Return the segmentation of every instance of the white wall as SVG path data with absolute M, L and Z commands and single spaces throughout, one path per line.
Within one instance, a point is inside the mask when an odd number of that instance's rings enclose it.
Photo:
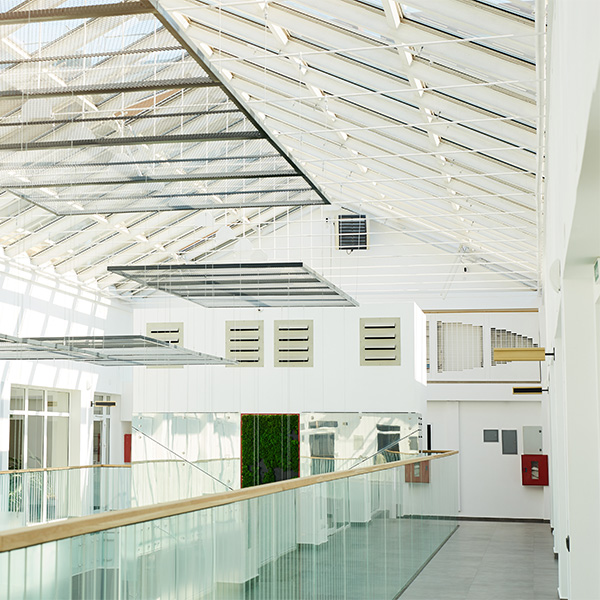
M 0 256 L 0 333 L 22 337 L 44 336 L 122 334 L 131 333 L 132 311 L 120 301 L 112 300 L 63 277 L 59 278 L 50 272 L 32 268 L 25 262 L 9 261 Z M 70 451 L 69 462 L 74 465 L 91 463 L 92 449 L 92 403 L 94 393 L 122 394 L 124 382 L 129 378 L 131 368 L 94 366 L 70 361 L 20 361 L 0 361 L 0 471 L 8 468 L 10 390 L 12 385 L 64 390 L 71 392 L 70 421 Z M 126 418 L 131 409 L 123 405 L 121 418 Z M 113 454 L 113 461 L 122 462 L 122 446 L 120 457 Z M 116 418 L 112 428 L 118 430 L 121 425 Z
M 522 426 L 542 426 L 544 441 L 544 453 L 548 452 L 550 431 L 542 415 L 541 402 L 520 399 L 513 401 L 492 401 L 481 395 L 479 400 L 471 399 L 429 401 L 428 406 L 428 419 L 432 426 L 432 437 L 435 447 L 447 449 L 460 449 L 459 460 L 460 490 L 460 516 L 537 519 L 548 518 L 550 508 L 548 487 L 523 486 L 521 479 L 521 455 L 523 451 Z M 501 432 L 503 430 L 517 430 L 518 442 L 518 455 L 502 455 Z M 499 443 L 483 443 L 483 429 L 498 429 L 500 438 Z
M 225 321 L 263 319 L 265 323 L 265 367 L 186 366 L 182 369 L 145 369 L 134 372 L 134 412 L 260 412 L 264 413 L 333 412 L 424 412 L 424 355 L 415 363 L 415 329 L 424 337 L 424 324 L 413 302 L 371 308 L 251 309 L 206 309 L 180 299 L 167 299 L 135 309 L 135 329 L 137 333 L 145 332 L 147 322 L 184 322 L 184 347 L 220 356 L 225 356 Z M 401 317 L 401 366 L 359 366 L 359 319 L 366 316 Z M 273 367 L 273 323 L 274 319 L 314 319 L 314 366 L 305 368 Z M 415 378 L 416 365 L 420 371 Z
M 548 346 L 556 347 L 556 361 L 549 363 L 549 377 L 554 456 L 552 474 L 555 481 L 552 514 L 556 550 L 559 555 L 559 597 L 576 600 L 600 597 L 600 510 L 600 443 L 599 344 L 598 335 L 600 319 L 593 277 L 593 263 L 600 254 L 600 205 L 599 199 L 600 179 L 600 45 L 598 41 L 598 24 L 600 20 L 600 4 L 594 0 L 554 0 L 550 5 L 548 86 L 548 120 L 545 263 L 547 285 L 544 293 Z M 567 535 L 570 539 L 570 553 L 566 546 Z
M 490 328 L 503 329 L 533 338 L 535 343 L 540 343 L 540 316 L 538 312 L 497 309 L 489 304 L 485 312 L 472 311 L 428 313 L 430 340 L 430 369 L 427 391 L 427 423 L 432 424 L 432 448 L 437 449 L 459 449 L 461 515 L 473 517 L 548 519 L 550 515 L 550 493 L 548 488 L 523 487 L 521 481 L 522 427 L 528 425 L 542 426 L 544 434 L 544 454 L 551 454 L 547 395 L 514 396 L 512 392 L 513 386 L 540 385 L 541 372 L 539 363 L 510 363 L 492 366 Z M 456 371 L 438 372 L 436 352 L 436 321 L 463 323 L 483 327 L 483 366 Z M 501 443 L 483 443 L 483 429 L 516 429 L 518 433 L 518 455 L 501 455 Z M 454 352 L 461 352 L 461 347 L 451 348 Z

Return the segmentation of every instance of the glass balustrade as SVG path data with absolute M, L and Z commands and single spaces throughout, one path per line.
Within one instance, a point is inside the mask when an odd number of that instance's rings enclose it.
M 0 597 L 10 600 L 27 598 L 62 599 L 145 599 L 294 600 L 299 599 L 392 600 L 403 590 L 457 527 L 457 455 L 449 452 L 414 463 L 397 462 L 285 481 L 221 494 L 78 519 L 76 532 L 69 529 L 73 521 L 46 525 L 41 537 L 32 526 L 19 540 L 0 533 Z
M 0 530 L 92 514 L 96 512 L 123 509 L 131 506 L 131 471 L 128 465 L 121 466 L 94 466 L 75 468 L 29 470 L 4 472 L 0 473 Z

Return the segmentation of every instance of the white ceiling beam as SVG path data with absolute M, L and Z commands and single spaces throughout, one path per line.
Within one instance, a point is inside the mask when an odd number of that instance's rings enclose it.
M 480 106 L 487 110 L 535 123 L 537 116 L 535 102 L 522 100 L 491 86 L 478 86 L 472 78 L 462 77 L 459 73 L 432 66 L 428 62 L 415 58 L 410 66 L 415 77 L 426 82 L 430 88 L 443 87 L 445 93 L 467 101 L 466 110 L 472 110 L 472 106 Z M 285 47 L 287 52 L 304 61 L 313 75 L 336 74 L 354 83 L 356 74 L 365 71 L 366 83 L 368 87 L 372 76 L 377 77 L 377 68 L 382 74 L 391 73 L 399 77 L 403 74 L 397 50 L 371 44 L 373 50 L 362 59 L 363 63 L 334 53 L 317 51 L 319 47 L 294 39 Z M 276 47 L 260 50 L 264 41 L 264 29 L 253 23 L 245 24 L 240 33 L 244 38 L 232 37 L 227 29 L 221 30 L 222 21 L 209 12 L 212 21 L 195 23 L 188 29 L 188 35 L 198 43 L 204 43 L 234 55 L 240 60 L 253 60 L 260 68 L 284 72 L 290 68 L 298 69 L 298 64 L 279 54 Z M 211 58 L 215 65 L 232 70 L 234 62 L 218 55 Z M 441 110 L 452 106 L 452 102 L 440 96 L 437 100 Z M 413 101 L 414 93 L 404 93 L 403 100 Z M 390 79 L 388 78 L 379 89 L 390 89 Z M 249 46 L 241 40 L 250 38 L 255 45 Z M 504 124 L 504 128 L 515 127 L 510 124 Z M 404 87 L 398 83 L 397 89 Z M 324 37 L 329 32 L 323 31 Z M 203 33 L 196 34 L 197 29 Z
M 426 113 L 417 113 L 417 109 L 405 104 L 406 101 L 413 101 L 418 94 L 401 95 L 395 94 L 400 103 L 380 95 L 370 94 L 356 85 L 364 77 L 364 85 L 389 84 L 389 79 L 378 73 L 362 73 L 362 68 L 357 66 L 351 83 L 313 70 L 307 72 L 303 79 L 319 88 L 340 96 L 347 96 L 348 101 L 364 105 L 366 109 L 385 111 L 396 118 L 409 123 L 414 122 L 419 123 L 422 129 L 428 129 L 450 141 L 454 141 L 462 145 L 484 148 L 500 148 L 501 150 L 489 150 L 490 155 L 528 169 L 535 165 L 535 154 L 513 147 L 515 143 L 534 149 L 536 142 L 535 132 L 514 125 L 509 122 L 493 120 L 489 115 L 431 94 L 426 89 L 427 102 L 434 114 L 444 115 L 444 119 L 435 118 L 431 124 L 427 125 Z M 255 76 L 260 74 L 258 81 L 265 81 L 265 73 L 259 66 L 246 62 L 235 64 L 231 69 L 237 74 L 254 81 Z M 283 79 L 274 74 L 269 74 L 268 85 L 272 88 L 276 79 L 280 87 L 285 85 L 289 97 L 299 96 L 298 84 Z M 338 103 L 349 104 L 338 98 L 326 96 L 325 98 L 307 98 L 305 102 L 326 105 L 336 102 L 336 110 L 343 110 Z M 283 73 L 290 77 L 299 77 L 299 71 L 289 60 L 281 65 Z M 479 122 L 462 125 L 450 125 L 445 122 L 446 118 L 460 120 L 474 120 Z M 512 138 L 512 144 L 501 141 L 503 136 Z M 262 110 L 260 105 L 250 103 L 255 110 Z M 410 132 L 403 132 L 402 136 L 411 136 Z M 264 93 L 260 97 L 264 97 L 267 90 L 263 84 Z M 381 116 L 377 115 L 378 123 L 381 123 Z M 257 91 L 262 88 L 257 83 Z M 233 80 L 233 85 L 237 85 L 237 81 Z M 353 96 L 358 93 L 362 96 Z M 251 75 L 253 69 L 255 74 Z
M 535 70 L 533 66 L 510 60 L 499 54 L 465 42 L 457 43 L 454 37 L 404 19 L 396 31 L 388 26 L 383 10 L 364 4 L 357 3 L 353 0 L 338 0 L 324 4 L 318 0 L 303 0 L 302 4 L 345 23 L 352 23 L 356 30 L 343 29 L 332 22 L 326 22 L 318 18 L 301 15 L 299 11 L 288 7 L 269 5 L 269 18 L 278 23 L 285 22 L 292 32 L 303 26 L 310 26 L 313 31 L 318 31 L 318 27 L 328 27 L 329 33 L 325 39 L 333 47 L 339 48 L 352 47 L 348 42 L 353 38 L 355 42 L 368 36 L 360 36 L 356 31 L 360 31 L 365 23 L 369 23 L 369 28 L 384 35 L 397 32 L 401 43 L 419 47 L 423 45 L 426 55 L 432 54 L 446 64 L 462 65 L 472 73 L 489 73 L 495 78 L 510 80 L 535 80 Z M 535 84 L 531 82 L 532 87 L 535 92 Z
M 496 9 L 492 6 L 480 3 L 476 4 L 467 0 L 436 0 L 434 4 L 426 0 L 402 0 L 405 5 L 422 11 L 426 17 L 432 17 L 446 26 L 458 30 L 464 30 L 467 23 L 482 35 L 493 36 L 504 36 L 509 32 L 515 37 L 498 40 L 498 43 L 532 58 L 534 54 L 535 40 L 534 22 L 525 19 L 516 15 Z
M 355 48 L 362 47 L 372 39 L 367 36 L 358 34 L 365 23 L 369 23 L 370 29 L 386 35 L 395 31 L 388 27 L 383 10 L 350 0 L 338 0 L 324 4 L 321 0 L 303 0 L 303 5 L 309 8 L 311 12 L 302 13 L 299 9 L 275 3 L 269 4 L 268 15 L 269 20 L 287 29 L 293 34 L 298 31 L 309 33 L 307 37 L 325 42 L 332 48 L 351 51 Z M 402 44 L 427 47 L 427 55 L 431 54 L 443 64 L 464 66 L 465 70 L 472 74 L 489 75 L 504 80 L 517 80 L 530 81 L 523 86 L 533 86 L 530 92 L 535 93 L 535 69 L 518 61 L 511 61 L 498 53 L 474 46 L 468 42 L 457 43 L 454 37 L 414 23 L 404 20 L 398 29 Z M 216 8 L 201 7 L 186 0 L 161 0 L 161 4 L 167 8 L 177 6 L 179 11 L 192 18 L 210 22 L 210 11 L 220 20 L 219 28 L 225 31 L 235 31 L 243 38 L 243 19 L 230 13 L 222 7 Z M 236 6 L 236 11 L 246 13 L 256 19 L 264 20 L 264 14 L 258 6 L 251 3 Z M 354 25 L 355 29 L 341 28 L 335 21 Z M 313 11 L 317 12 L 322 18 L 315 17 Z M 363 57 L 368 61 L 368 51 Z M 326 15 L 332 18 L 325 22 Z
M 497 186 L 516 185 L 517 189 L 530 188 L 534 185 L 535 179 L 516 171 L 512 172 L 510 168 L 498 164 L 476 155 L 466 154 L 459 158 L 453 157 L 452 161 L 458 163 L 461 169 L 468 168 L 482 172 L 506 172 L 507 174 L 499 181 L 493 184 L 495 189 L 489 191 L 503 192 L 510 193 L 510 188 L 506 187 L 502 190 Z M 346 144 L 367 155 L 376 151 L 377 155 L 389 150 L 397 159 L 403 151 L 403 143 L 399 140 L 391 140 L 384 136 L 378 136 L 376 145 L 365 150 L 356 147 L 366 142 L 360 139 L 367 137 L 368 132 L 361 132 L 360 136 L 350 136 Z M 298 131 L 302 131 L 303 114 L 310 109 L 291 105 L 290 109 L 294 111 L 289 113 L 289 117 L 283 106 L 265 105 L 264 109 L 269 116 L 280 121 L 275 128 L 281 131 L 289 129 L 288 117 L 293 122 L 298 121 Z M 260 86 L 256 86 L 251 80 L 245 80 L 237 79 L 236 84 L 238 89 L 242 89 L 252 94 L 258 93 Z M 439 164 L 434 156 L 424 154 L 420 160 L 423 164 L 427 164 L 439 171 Z M 454 147 L 442 143 L 439 148 L 440 152 L 451 151 Z M 285 97 L 285 92 L 270 90 L 271 95 L 278 93 Z M 410 148 L 407 152 L 414 155 L 414 148 Z M 425 139 L 423 135 L 417 133 L 421 140 Z M 307 133 L 306 140 L 310 137 Z

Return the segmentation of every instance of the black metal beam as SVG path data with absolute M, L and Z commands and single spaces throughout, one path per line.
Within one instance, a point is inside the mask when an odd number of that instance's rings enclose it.
M 296 162 L 280 143 L 249 110 L 217 70 L 210 62 L 206 61 L 200 52 L 175 22 L 172 16 L 164 7 L 160 5 L 159 0 L 148 0 L 156 9 L 156 15 L 158 19 L 188 53 L 203 69 L 208 75 L 221 82 L 223 91 L 234 104 L 240 108 L 251 122 L 259 131 L 263 132 L 265 137 L 270 143 L 292 167 L 300 173 L 319 197 L 323 200 L 323 204 L 331 204 L 326 195 L 306 172 L 303 167 Z
M 82 19 L 156 13 L 155 9 L 145 0 L 140 0 L 135 2 L 126 2 L 92 5 L 94 4 L 71 7 L 30 10 L 14 10 L 0 13 L 0 25 L 17 25 L 41 22 Z
M 298 270 L 304 267 L 304 262 L 255 262 L 251 263 L 216 263 L 168 264 L 132 265 L 122 265 L 108 266 L 107 270 L 111 272 L 118 272 L 120 271 L 133 272 L 137 271 L 143 274 L 152 271 L 164 271 L 168 272 L 173 271 L 219 271 L 235 269 L 239 271 L 250 270 L 253 275 L 257 269 L 264 269 L 270 274 L 279 269 L 283 269 L 285 273 L 276 273 L 283 275 L 292 270 L 291 274 L 299 273 L 303 275 L 307 273 Z
M 148 165 L 157 166 L 184 163 L 205 164 L 213 162 L 231 161 L 238 160 L 242 161 L 249 160 L 255 161 L 255 160 L 271 158 L 282 158 L 278 153 L 270 153 L 266 154 L 232 155 L 213 157 L 208 158 L 204 157 L 163 159 L 153 159 L 124 161 L 104 162 L 74 163 L 60 162 L 37 162 L 24 165 L 21 163 L 1 163 L 1 170 L 11 170 L 27 168 L 38 169 L 43 168 L 48 170 L 55 168 L 82 169 L 92 167 L 111 167 L 125 165 L 135 166 L 136 165 Z M 28 175 L 27 171 L 23 171 L 24 176 Z
M 93 117 L 81 118 L 75 115 L 73 118 L 55 119 L 44 119 L 28 121 L 0 121 L 0 127 L 16 127 L 46 125 L 55 125 L 96 122 L 102 122 L 151 119 L 185 117 L 194 117 L 224 114 L 242 114 L 237 108 L 217 110 L 177 112 L 169 113 L 147 113 L 136 115 L 114 115 L 99 117 Z M 140 109 L 145 111 L 153 109 L 150 108 L 146 109 Z M 129 110 L 141 110 L 133 108 Z
M 116 186 L 134 184 L 171 183 L 190 181 L 237 180 L 244 179 L 291 177 L 302 177 L 299 173 L 291 171 L 250 171 L 246 172 L 220 173 L 215 173 L 192 175 L 194 174 L 163 177 L 144 177 L 144 176 L 121 179 L 109 180 L 91 180 L 73 181 L 53 182 L 48 180 L 43 183 L 25 183 L 12 186 L 4 186 L 10 189 L 25 189 L 48 188 L 90 186 Z
M 108 51 L 88 53 L 82 53 L 42 56 L 32 56 L 26 59 L 4 59 L 0 60 L 0 65 L 15 65 L 44 62 L 57 62 L 71 59 L 80 60 L 90 58 L 95 58 L 123 56 L 137 54 L 143 54 L 164 52 L 180 50 L 185 51 L 182 47 L 178 45 L 172 46 L 126 49 L 115 51 Z
M 187 200 L 192 203 L 194 198 L 210 198 L 214 196 L 223 197 L 266 194 L 279 194 L 284 192 L 298 194 L 298 193 L 315 191 L 308 186 L 303 188 L 267 189 L 260 189 L 198 193 L 166 194 L 147 195 L 139 196 L 111 197 L 104 195 L 100 197 L 96 195 L 91 199 L 84 198 L 80 195 L 71 197 L 62 197 L 55 199 L 44 197 L 43 201 L 35 197 L 29 197 L 14 191 L 21 189 L 16 186 L 12 187 L 4 186 L 4 188 L 13 191 L 13 193 L 30 202 L 38 202 L 41 204 L 49 204 L 70 202 L 74 202 L 87 204 L 91 203 L 100 204 L 108 202 L 124 202 L 129 204 L 134 202 L 145 201 L 150 206 L 153 200 L 173 200 L 181 198 L 189 199 Z M 241 204 L 251 204 L 255 206 L 261 206 L 253 201 Z M 233 206 L 233 204 L 223 203 L 223 206 Z M 268 203 L 269 207 L 276 200 Z M 159 208 L 146 210 L 160 210 Z M 131 213 L 133 207 L 129 206 Z M 306 203 L 301 201 L 299 204 Z M 232 202 L 236 202 L 235 198 Z
M 218 83 L 207 77 L 197 77 L 194 78 L 154 80 L 131 83 L 115 83 L 97 84 L 85 86 L 71 86 L 51 88 L 20 90 L 16 89 L 0 91 L 0 98 L 29 98 L 52 97 L 121 93 L 160 90 L 196 88 L 207 87 L 219 87 Z
M 153 136 L 125 137 L 114 137 L 72 140 L 62 140 L 43 142 L 25 142 L 0 144 L 0 151 L 27 151 L 53 149 L 64 149 L 86 147 L 106 147 L 140 145 L 223 141 L 262 139 L 265 135 L 259 131 L 224 132 Z

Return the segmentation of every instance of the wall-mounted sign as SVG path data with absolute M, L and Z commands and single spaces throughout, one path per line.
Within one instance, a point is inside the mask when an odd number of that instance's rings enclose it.
M 116 406 L 116 401 L 110 400 L 97 400 L 99 401 L 94 401 L 93 405 L 99 407 L 107 407 Z

